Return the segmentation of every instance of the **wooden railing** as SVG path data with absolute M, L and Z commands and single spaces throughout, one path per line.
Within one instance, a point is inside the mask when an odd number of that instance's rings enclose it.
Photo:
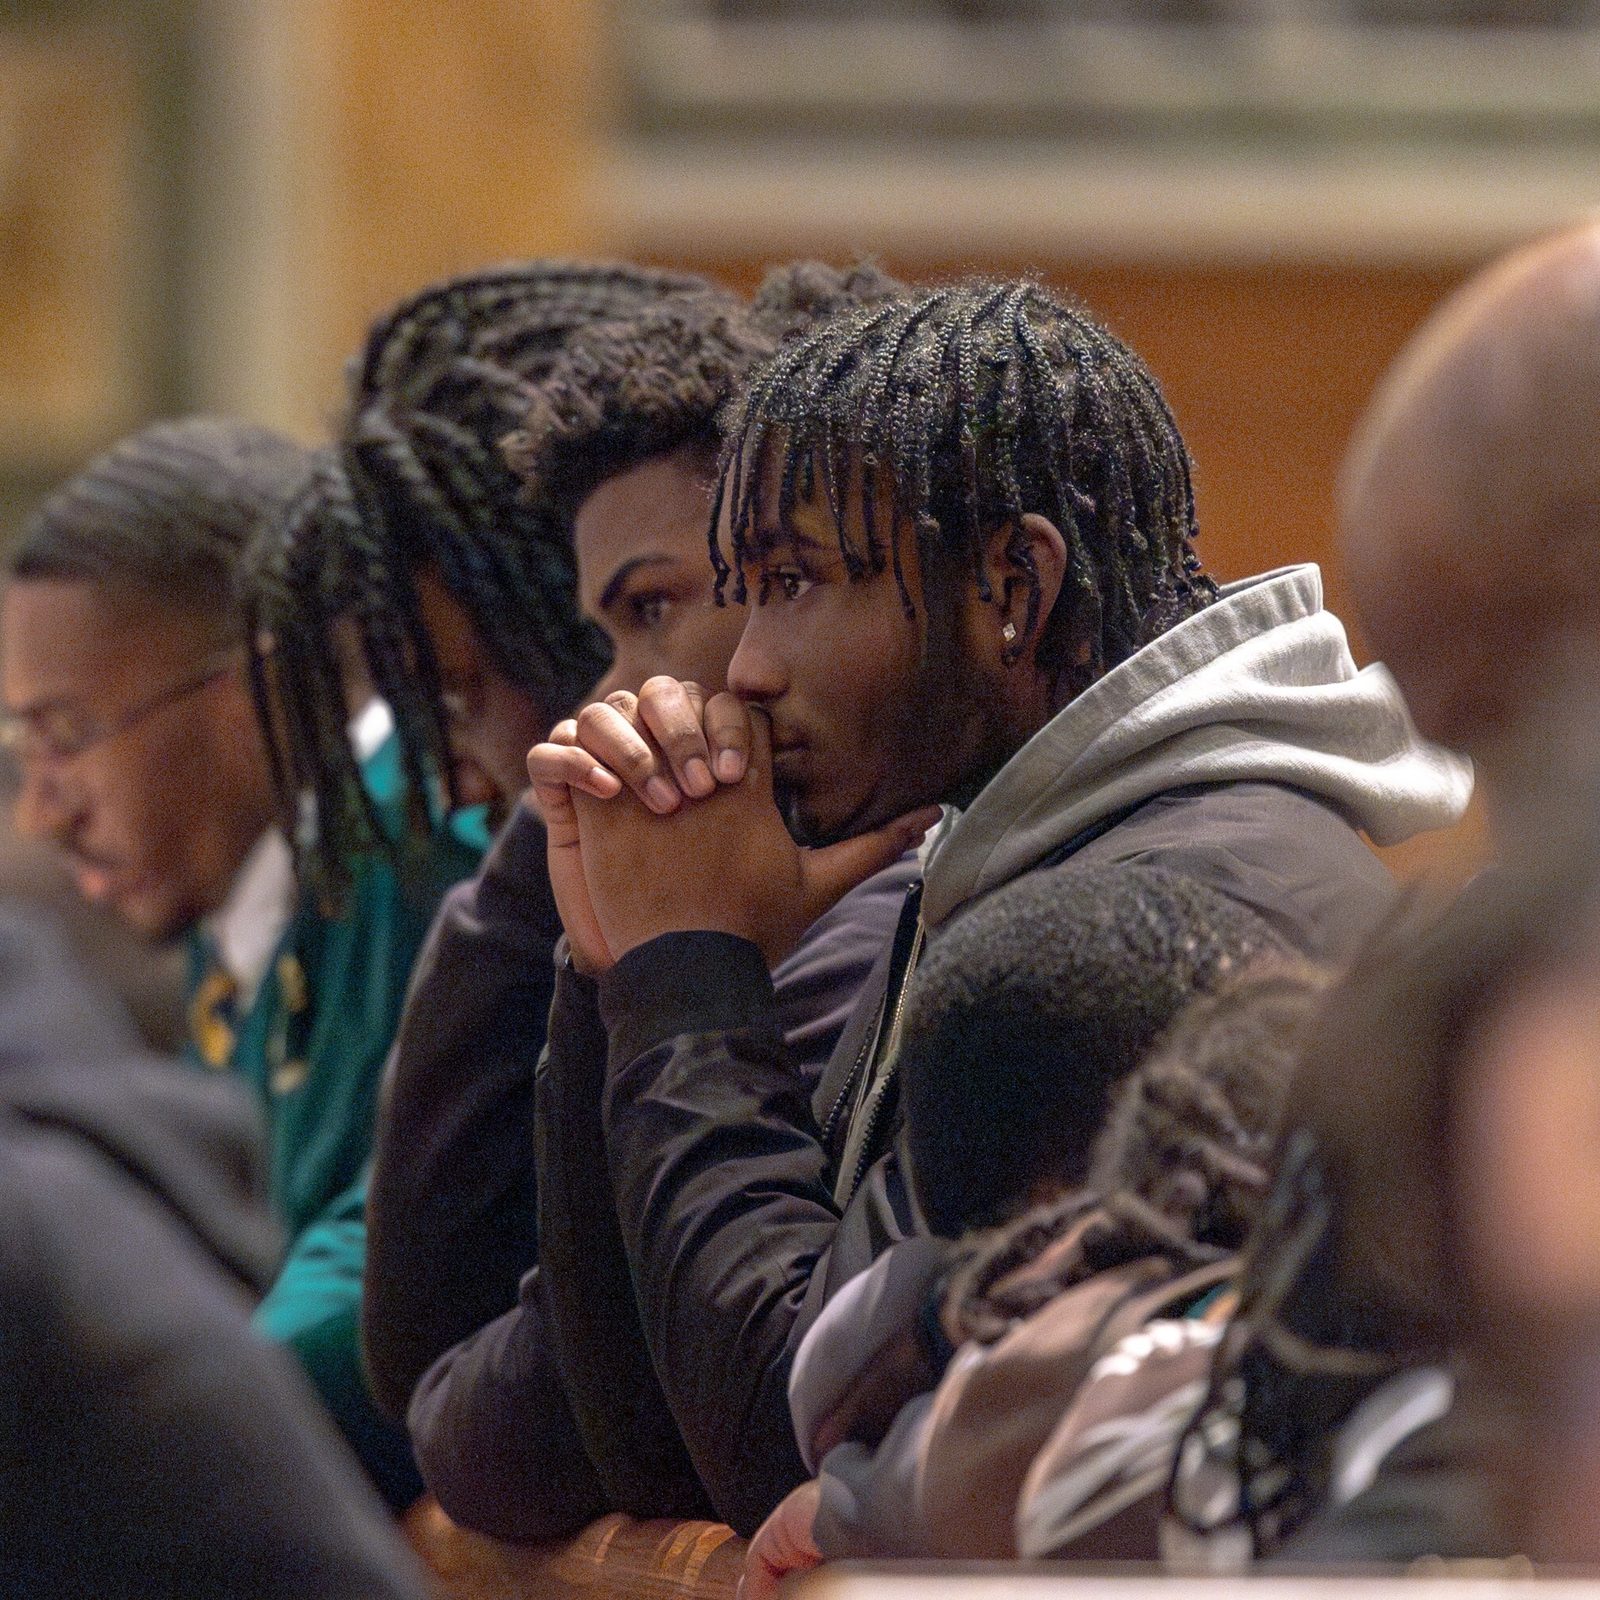
M 732 1600 L 743 1563 L 746 1543 L 725 1526 L 709 1522 L 637 1521 L 620 1514 L 605 1516 L 565 1543 L 534 1547 L 511 1546 L 469 1531 L 453 1523 L 430 1496 L 414 1506 L 403 1521 L 406 1536 L 428 1572 L 439 1600 L 636 1600 Z

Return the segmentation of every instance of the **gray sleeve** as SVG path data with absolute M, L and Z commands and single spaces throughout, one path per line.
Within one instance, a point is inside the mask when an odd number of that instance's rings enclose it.
M 814 1538 L 825 1559 L 926 1557 L 933 1554 L 918 1491 L 921 1462 L 934 1399 L 932 1392 L 916 1396 L 903 1407 L 880 1444 L 874 1449 L 851 1440 L 832 1449 L 824 1460 L 819 1474 L 820 1500 L 814 1527 Z

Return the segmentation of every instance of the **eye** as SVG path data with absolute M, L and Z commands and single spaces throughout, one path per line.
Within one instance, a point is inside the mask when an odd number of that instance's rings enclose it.
M 92 744 L 98 735 L 99 725 L 92 716 L 80 709 L 57 707 L 44 710 L 33 721 L 33 734 L 43 748 L 62 756 L 72 755 Z
M 481 685 L 451 687 L 442 689 L 440 695 L 440 704 L 448 721 L 457 726 L 467 725 L 474 721 L 481 708 L 482 694 Z
M 769 583 L 787 600 L 796 601 L 814 586 L 815 581 L 796 568 L 780 568 L 769 572 Z
M 628 596 L 628 614 L 631 625 L 642 630 L 655 630 L 662 626 L 672 611 L 674 602 L 671 596 L 663 590 L 651 590 Z

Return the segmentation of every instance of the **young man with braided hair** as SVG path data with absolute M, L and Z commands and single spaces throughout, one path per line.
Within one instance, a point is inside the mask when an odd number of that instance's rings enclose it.
M 915 1225 L 897 1153 L 899 1001 L 922 942 L 986 892 L 1025 874 L 1147 862 L 1238 899 L 1291 945 L 1317 955 L 1349 948 L 1387 904 L 1390 882 L 1357 830 L 1386 842 L 1458 816 L 1471 783 L 1463 767 L 1418 742 L 1387 674 L 1356 669 L 1312 567 L 1299 567 L 1218 589 L 1198 566 L 1188 457 L 1168 407 L 1139 359 L 1094 320 L 1028 281 L 913 292 L 794 337 L 753 376 L 730 420 L 714 541 L 722 578 L 750 607 L 725 694 L 703 702 L 676 684 L 648 684 L 636 699 L 589 707 L 529 758 L 575 970 L 559 978 L 557 1005 L 584 1006 L 609 1038 L 603 1125 L 621 1224 L 656 1369 L 700 1473 L 733 1525 L 750 1529 L 802 1475 L 783 1396 L 793 1348 L 828 1296 Z M 966 807 L 934 843 L 925 878 L 813 1097 L 805 1094 L 774 1024 L 767 968 L 830 900 L 927 826 L 932 801 Z M 698 762 L 720 779 L 712 795 L 692 779 Z
M 550 901 L 538 818 L 518 808 L 528 744 L 593 684 L 608 649 L 614 657 L 601 691 L 669 671 L 720 687 L 741 623 L 713 604 L 704 538 L 719 441 L 714 418 L 743 375 L 795 318 L 890 287 L 878 273 L 803 266 L 775 273 L 752 307 L 700 280 L 607 263 L 530 262 L 432 286 L 377 326 L 356 368 L 355 396 L 336 462 L 262 561 L 262 616 L 273 645 L 264 672 L 289 684 L 285 769 L 361 838 L 361 794 L 326 768 L 343 708 L 335 654 L 340 627 L 365 661 L 361 679 L 390 699 L 418 783 L 441 774 L 457 801 L 487 799 L 508 821 L 480 877 L 449 896 L 420 966 L 388 1078 L 372 1177 L 364 1333 L 375 1392 L 398 1413 L 436 1360 L 412 1419 L 428 1484 L 458 1520 L 510 1538 L 553 1537 L 617 1505 L 641 1513 L 709 1510 L 651 1374 L 605 1184 L 592 1144 L 598 1107 L 594 1068 L 574 1038 L 540 1075 L 537 1120 L 534 1071 L 549 1011 L 559 921 Z M 904 865 L 862 889 L 819 929 L 779 977 L 787 1034 L 800 1057 L 819 1069 L 895 915 L 912 867 Z M 493 448 L 514 421 L 529 424 L 512 453 L 521 483 Z
M 362 1172 L 369 1153 L 379 1070 L 396 1024 L 410 968 L 445 884 L 471 870 L 476 853 L 444 838 L 433 842 L 402 879 L 391 862 L 370 854 L 347 864 L 347 898 L 336 914 L 297 888 L 288 839 L 277 829 L 272 777 L 246 674 L 241 572 L 246 544 L 283 516 L 309 469 L 311 454 L 289 440 L 242 422 L 198 419 L 152 426 L 105 453 L 44 502 L 13 553 L 4 601 L 0 676 L 9 742 L 21 769 L 17 827 L 59 845 L 72 864 L 80 891 L 151 939 L 188 939 L 189 1058 L 207 1070 L 237 1072 L 258 1094 L 267 1114 L 272 1201 L 290 1242 L 282 1270 L 255 1315 L 257 1330 L 292 1350 L 377 1485 L 396 1506 L 417 1493 L 406 1437 L 376 1413 L 366 1393 L 356 1336 L 364 1237 Z M 400 806 L 392 763 L 383 805 Z M 385 764 L 378 751 L 368 769 L 376 782 Z

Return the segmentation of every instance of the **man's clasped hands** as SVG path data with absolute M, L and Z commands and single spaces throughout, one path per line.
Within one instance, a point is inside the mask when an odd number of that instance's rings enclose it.
M 577 969 L 595 976 L 608 970 L 628 952 L 663 934 L 698 930 L 731 934 L 752 942 L 773 966 L 792 950 L 807 927 L 849 890 L 917 845 L 938 818 L 938 807 L 926 808 L 825 848 L 803 848 L 791 838 L 775 799 L 770 723 L 765 711 L 725 692 L 709 696 L 693 682 L 656 676 L 637 692 L 617 691 L 557 725 L 527 758 L 533 801 L 547 828 L 550 878 Z

